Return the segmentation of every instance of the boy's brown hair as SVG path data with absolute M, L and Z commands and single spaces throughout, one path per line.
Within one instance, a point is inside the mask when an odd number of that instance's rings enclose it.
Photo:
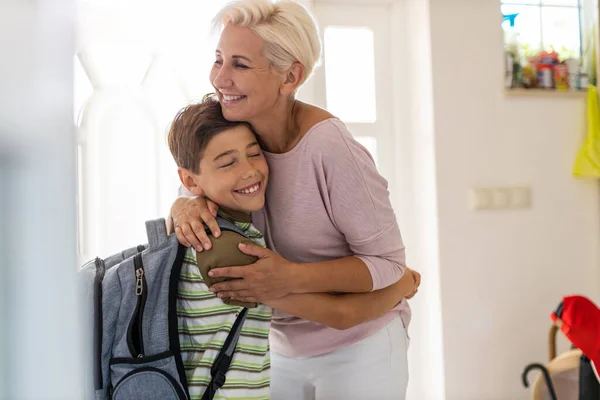
M 178 167 L 190 170 L 194 173 L 199 173 L 199 166 L 205 149 L 212 138 L 222 132 L 240 125 L 248 126 L 251 130 L 249 123 L 237 121 L 229 121 L 224 118 L 220 104 L 214 94 L 206 94 L 200 103 L 191 104 L 181 109 L 175 117 L 170 127 L 168 135 L 168 145 Z

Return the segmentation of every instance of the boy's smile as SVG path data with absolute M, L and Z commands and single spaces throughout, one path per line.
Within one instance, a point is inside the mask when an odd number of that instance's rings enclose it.
M 255 195 L 259 193 L 256 193 L 260 190 L 261 186 L 261 182 L 256 183 L 240 189 L 233 190 L 237 193 L 244 195 Z

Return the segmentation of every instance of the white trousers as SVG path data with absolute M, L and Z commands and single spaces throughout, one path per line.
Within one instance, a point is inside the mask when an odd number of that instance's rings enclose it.
M 401 319 L 397 318 L 378 332 L 354 344 L 327 354 L 311 357 L 291 358 L 271 351 L 271 400 L 404 400 L 408 381 L 408 373 L 407 352 L 409 341 Z

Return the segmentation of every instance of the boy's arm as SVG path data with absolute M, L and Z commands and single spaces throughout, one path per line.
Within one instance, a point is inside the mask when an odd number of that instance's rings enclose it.
M 277 310 L 291 314 L 295 316 L 325 325 L 336 329 L 343 330 L 377 318 L 389 311 L 404 298 L 413 296 L 420 283 L 420 275 L 414 271 L 406 268 L 402 278 L 394 284 L 383 289 L 366 293 L 327 294 L 323 293 L 291 294 L 275 300 L 266 301 L 265 304 Z

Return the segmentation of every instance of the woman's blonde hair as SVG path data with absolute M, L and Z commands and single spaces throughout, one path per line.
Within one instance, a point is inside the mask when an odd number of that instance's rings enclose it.
M 274 2 L 267 0 L 237 0 L 228 4 L 219 11 L 213 20 L 214 29 L 218 29 L 229 24 L 248 28 L 265 42 L 265 55 L 275 70 L 280 73 L 290 68 L 294 62 L 300 62 L 304 67 L 304 75 L 299 85 L 303 84 L 311 75 L 320 62 L 321 54 L 321 42 L 316 22 L 312 16 L 302 5 L 290 0 L 285 0 Z

